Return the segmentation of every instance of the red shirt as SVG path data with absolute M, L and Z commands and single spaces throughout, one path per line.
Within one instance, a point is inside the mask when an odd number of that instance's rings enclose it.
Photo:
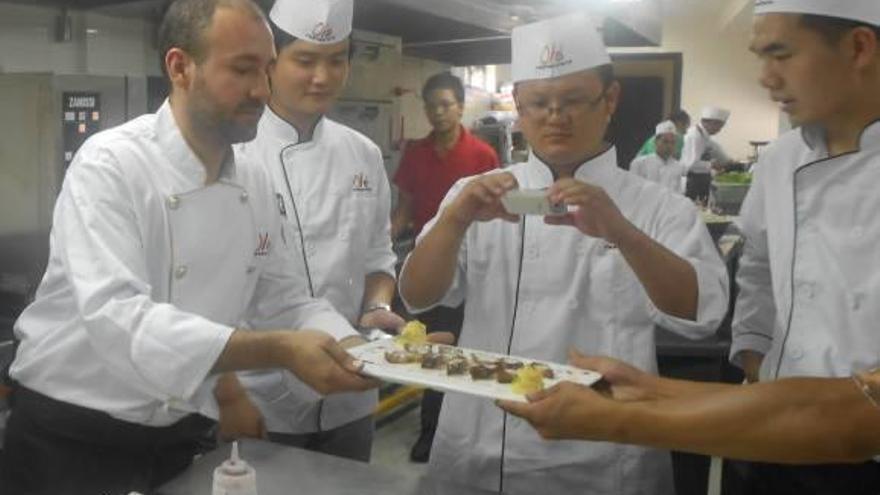
M 426 137 L 412 142 L 407 146 L 394 179 L 394 183 L 412 198 L 412 222 L 417 235 L 426 223 L 434 217 L 444 197 L 455 182 L 464 177 L 476 175 L 499 167 L 499 160 L 494 149 L 462 127 L 458 142 L 442 157 L 436 151 L 433 132 Z

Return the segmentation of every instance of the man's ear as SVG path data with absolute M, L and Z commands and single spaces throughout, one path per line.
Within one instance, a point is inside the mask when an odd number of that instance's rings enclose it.
M 606 100 L 608 104 L 609 120 L 616 112 L 620 99 L 621 91 L 621 87 L 618 81 L 614 79 L 611 83 L 606 90 Z
M 851 30 L 847 37 L 847 42 L 850 54 L 853 58 L 853 62 L 857 68 L 862 69 L 876 63 L 880 53 L 880 42 L 875 31 L 865 26 L 861 26 Z
M 172 48 L 166 53 L 165 60 L 165 67 L 172 87 L 179 87 L 188 88 L 192 81 L 194 64 L 191 56 L 186 52 L 179 48 Z

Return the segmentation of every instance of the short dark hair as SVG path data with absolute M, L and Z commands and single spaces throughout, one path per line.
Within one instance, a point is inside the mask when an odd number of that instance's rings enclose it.
M 194 58 L 197 63 L 203 62 L 207 55 L 207 48 L 204 42 L 204 31 L 210 26 L 217 8 L 222 7 L 242 8 L 251 12 L 255 17 L 265 21 L 265 15 L 258 5 L 251 0 L 172 0 L 166 3 L 158 31 L 158 48 L 163 74 L 168 75 L 165 65 L 165 58 L 169 49 L 178 48 L 186 52 Z
M 826 16 L 807 14 L 803 14 L 800 19 L 801 25 L 820 34 L 829 44 L 837 44 L 845 34 L 851 30 L 861 27 L 866 27 L 872 30 L 880 42 L 880 26 L 874 25 L 861 21 Z
M 675 123 L 690 123 L 691 119 L 690 115 L 685 111 L 680 109 L 675 111 L 674 111 L 669 115 L 668 119 Z
M 273 35 L 276 53 L 280 55 L 281 51 L 288 46 L 301 38 L 299 38 L 290 34 L 278 26 L 275 22 L 270 20 L 269 24 Z M 350 35 L 347 39 L 350 41 L 348 53 L 348 58 L 350 62 L 354 54 L 354 44 Z
M 421 93 L 423 100 L 427 100 L 428 96 L 435 91 L 444 89 L 451 90 L 459 104 L 463 105 L 465 101 L 465 91 L 461 79 L 449 72 L 442 72 L 432 75 L 424 84 Z

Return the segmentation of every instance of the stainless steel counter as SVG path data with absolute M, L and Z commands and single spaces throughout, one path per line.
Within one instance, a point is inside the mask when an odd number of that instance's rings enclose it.
M 382 467 L 257 440 L 243 440 L 239 444 L 241 456 L 256 469 L 258 495 L 480 495 L 494 493 L 416 475 L 409 476 Z M 226 445 L 197 459 L 191 468 L 158 490 L 158 495 L 211 495 L 213 470 L 230 454 L 231 445 Z

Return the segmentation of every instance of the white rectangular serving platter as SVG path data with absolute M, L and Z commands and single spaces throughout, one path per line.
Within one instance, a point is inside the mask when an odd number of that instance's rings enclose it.
M 445 367 L 438 369 L 423 369 L 419 363 L 395 364 L 387 362 L 385 358 L 385 352 L 402 349 L 393 339 L 384 339 L 348 349 L 351 355 L 364 363 L 362 373 L 383 380 L 396 383 L 419 386 L 445 392 L 462 393 L 493 399 L 498 399 L 522 402 L 527 402 L 525 396 L 513 392 L 510 384 L 498 383 L 494 378 L 483 380 L 473 380 L 468 372 L 463 375 L 447 375 Z M 519 357 L 463 348 L 459 348 L 466 356 L 477 355 L 483 361 L 492 361 L 500 359 L 521 361 L 526 364 L 537 362 L 550 367 L 554 373 L 554 378 L 544 378 L 544 385 L 546 389 L 562 381 L 569 381 L 588 386 L 592 385 L 600 379 L 601 375 L 595 372 L 566 365 Z

